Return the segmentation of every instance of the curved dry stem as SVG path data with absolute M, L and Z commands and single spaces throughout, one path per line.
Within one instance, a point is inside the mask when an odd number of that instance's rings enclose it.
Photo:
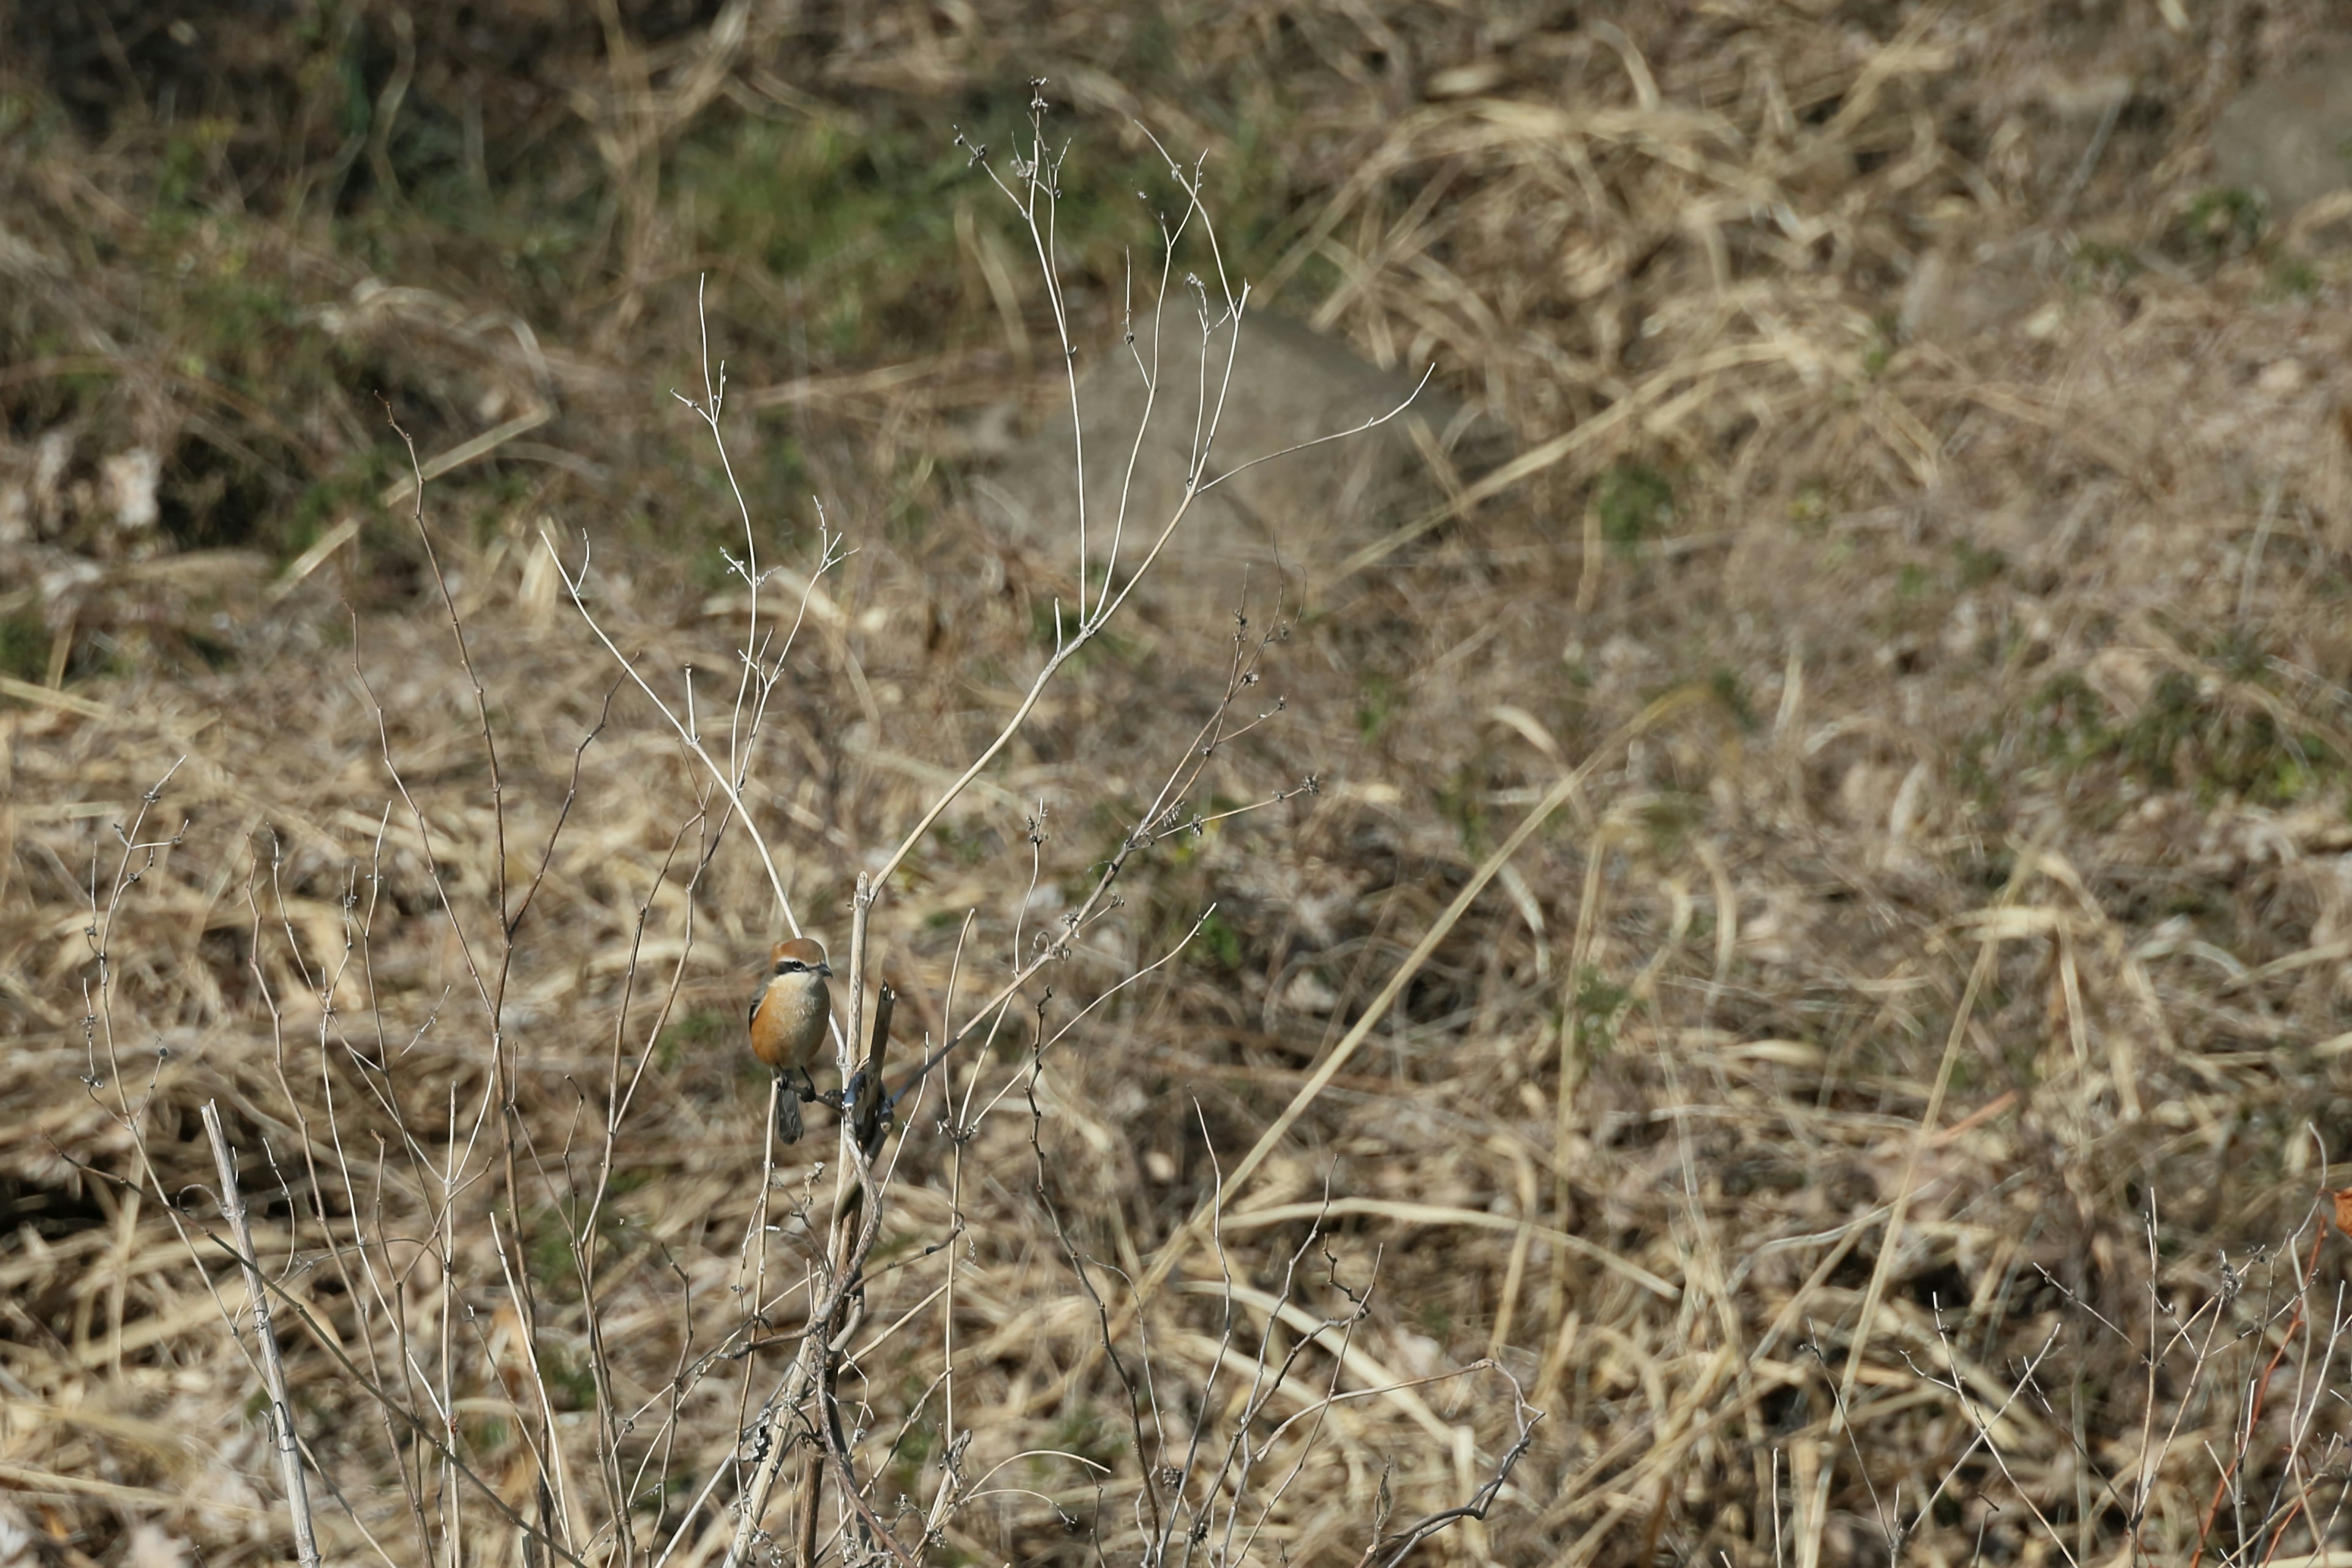
M 552 538 L 543 528 L 540 536 L 574 605 L 585 624 L 627 677 L 653 704 L 686 748 L 705 767 L 743 826 L 760 857 L 786 923 L 797 937 L 802 931 L 771 846 L 740 795 L 736 783 L 704 746 L 693 729 L 658 695 L 601 625 L 584 602 L 585 563 L 577 577 L 563 563 Z M 839 562 L 831 553 L 811 578 L 808 594 L 815 592 L 815 577 Z

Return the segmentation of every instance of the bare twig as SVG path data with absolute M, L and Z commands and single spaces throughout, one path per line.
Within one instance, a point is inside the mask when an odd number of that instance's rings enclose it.
M 305 1474 L 291 1416 L 290 1399 L 269 1303 L 269 1292 L 256 1255 L 247 1209 L 238 1189 L 235 1156 L 229 1149 L 215 1102 L 208 1099 L 200 1110 L 220 1184 L 219 1205 L 235 1241 L 235 1256 L 247 1279 L 257 1343 L 268 1398 L 273 1447 L 278 1455 L 298 1560 L 306 1568 L 319 1568 L 320 1557 L 312 1525 Z

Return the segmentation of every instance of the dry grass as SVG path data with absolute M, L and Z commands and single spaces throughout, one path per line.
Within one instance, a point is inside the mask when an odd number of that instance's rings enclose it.
M 688 29 L 583 79 L 598 108 L 612 294 L 529 351 L 450 291 L 366 289 L 288 219 L 282 278 L 321 271 L 344 315 L 319 321 L 424 386 L 446 377 L 425 455 L 559 404 L 427 490 L 498 751 L 495 804 L 479 717 L 421 556 L 382 499 L 378 411 L 263 410 L 331 479 L 362 545 L 323 552 L 279 593 L 251 556 L 108 540 L 100 455 L 153 442 L 193 405 L 160 395 L 133 438 L 92 434 L 41 525 L 0 544 L 0 612 L 80 595 L 0 705 L 0 1563 L 282 1555 L 287 1538 L 197 1110 L 216 1100 L 240 1154 L 259 1245 L 304 1329 L 286 1333 L 327 1554 L 420 1561 L 425 1537 L 453 1560 L 518 1550 L 360 1379 L 416 1411 L 454 1392 L 441 1436 L 525 1516 L 538 1508 L 531 1444 L 563 1447 L 558 1533 L 604 1557 L 610 1495 L 659 1483 L 638 1531 L 717 1562 L 732 1531 L 693 1509 L 793 1350 L 803 1203 L 828 1212 L 803 1144 L 763 1194 L 764 1086 L 735 1048 L 749 967 L 775 933 L 774 900 L 692 761 L 563 604 L 541 518 L 597 540 L 597 616 L 641 669 L 715 692 L 743 629 L 743 594 L 614 521 L 635 508 L 658 526 L 710 500 L 641 406 L 690 359 L 688 230 L 646 161 L 713 105 L 809 99 L 822 124 L 861 90 L 949 94 L 1038 57 L 1086 109 L 1130 110 L 1211 153 L 1277 124 L 1296 215 L 1264 225 L 1243 271 L 1378 356 L 1483 397 L 1520 433 L 1520 458 L 1457 506 L 1370 549 L 1265 651 L 1281 716 L 1212 760 L 1201 806 L 1250 802 L 1316 774 L 1320 792 L 1169 842 L 1052 978 L 1049 1033 L 1122 974 L 1183 952 L 1080 1024 L 1033 1075 L 1038 1014 L 1018 1008 L 905 1120 L 896 1184 L 843 1392 L 884 1516 L 941 1488 L 941 1431 L 971 1434 L 940 1552 L 976 1562 L 1131 1553 L 1146 1500 L 1118 1372 L 1063 1239 L 1181 1433 L 1213 1364 L 1242 1385 L 1311 1226 L 1279 1352 L 1377 1276 L 1370 1310 L 1301 1360 L 1261 1435 L 1324 1392 L 1360 1397 L 1283 1433 L 1269 1474 L 1315 1437 L 1257 1560 L 1353 1562 L 1388 1528 L 1464 1501 L 1510 1448 L 1504 1372 L 1546 1415 L 1491 1515 L 1420 1549 L 1466 1562 L 2251 1562 L 2341 1548 L 2344 1425 L 2331 1366 L 2342 1244 L 2312 1195 L 2346 1146 L 2352 659 L 2341 315 L 2334 259 L 2214 235 L 2200 137 L 2240 81 L 2294 55 L 2319 26 L 2291 4 L 2189 17 L 2153 4 L 2070 24 L 2035 9 L 1754 6 L 1556 30 L 1430 8 L 1233 6 L 1188 16 L 1161 74 L 1125 80 L 1149 43 L 1078 16 L 949 26 L 927 8 L 870 16 L 859 35 Z M 1073 580 L 962 524 L 926 456 L 1006 390 L 1005 329 L 978 258 L 923 378 L 817 362 L 737 373 L 788 431 L 856 554 L 824 582 L 779 689 L 747 802 L 777 847 L 794 907 L 837 947 L 853 886 L 1009 713 Z M 1094 648 L 911 860 L 874 911 L 901 1035 L 943 1037 L 1066 907 L 1212 714 L 1231 627 L 1158 626 Z M 56 141 L 10 172 L 37 240 L 106 218 L 131 153 Z M 0 256 L 7 276 L 92 311 L 131 275 Z M 493 1011 L 499 922 L 554 840 Z M 534 1370 L 513 1321 L 512 1226 L 537 1314 Z M 10 387 L 97 373 L 60 350 L 5 371 Z M 764 1194 L 782 1225 L 752 1281 L 744 1243 Z M 95 316 L 168 385 L 169 347 Z M 0 435 L 31 473 L 37 407 Z M 514 1062 L 514 1118 L 497 1115 L 496 1049 Z

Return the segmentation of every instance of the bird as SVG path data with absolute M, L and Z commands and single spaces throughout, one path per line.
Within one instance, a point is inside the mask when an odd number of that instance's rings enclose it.
M 832 974 L 824 948 L 815 940 L 801 937 L 777 942 L 772 950 L 769 973 L 763 986 L 751 1005 L 748 1022 L 751 1053 L 777 1076 L 777 1131 L 784 1143 L 795 1142 L 803 1132 L 800 1100 L 816 1098 L 809 1069 L 823 1059 L 832 1007 L 826 980 Z M 806 1092 L 786 1082 L 786 1075 L 797 1069 Z

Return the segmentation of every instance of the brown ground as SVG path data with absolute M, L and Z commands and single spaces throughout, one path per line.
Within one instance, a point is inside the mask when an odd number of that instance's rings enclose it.
M 2316 4 L 1448 8 L 1316 1 L 1118 19 L 1082 7 L 508 11 L 364 4 L 272 30 L 89 6 L 68 26 L 1 9 L 0 237 L 0 1562 L 234 1563 L 288 1554 L 284 1506 L 197 1110 L 220 1105 L 271 1277 L 327 1555 L 396 1563 L 513 1560 L 514 1529 L 392 1405 L 585 1560 L 719 1562 L 737 1441 L 795 1349 L 806 1217 L 830 1212 L 831 1113 L 779 1168 L 762 1276 L 747 1265 L 767 1088 L 739 1058 L 748 976 L 779 924 L 766 871 L 691 758 L 565 599 L 540 538 L 594 551 L 596 617 L 673 701 L 690 664 L 711 738 L 746 625 L 733 500 L 671 386 L 693 387 L 698 273 L 765 565 L 814 563 L 814 495 L 856 552 L 826 579 L 767 716 L 748 795 L 802 917 L 841 950 L 850 889 L 1011 712 L 1076 590 L 1069 566 L 977 530 L 963 502 L 984 409 L 1050 395 L 1051 321 L 951 124 L 1010 148 L 1033 73 L 1057 100 L 1076 309 L 1110 311 L 1150 159 L 1128 116 L 1208 163 L 1233 264 L 1280 305 L 1498 414 L 1520 452 L 1441 521 L 1252 616 L 1264 676 L 1234 711 L 1283 711 L 1202 763 L 1190 750 L 1225 688 L 1233 627 L 1160 616 L 1090 649 L 893 880 L 875 916 L 904 1041 L 961 1026 L 1180 768 L 1197 813 L 1318 787 L 1137 854 L 1108 914 L 908 1117 L 843 1412 L 881 1518 L 938 1561 L 1133 1562 L 1166 1465 L 1207 1433 L 1183 1492 L 1258 1562 L 1342 1563 L 1475 1492 L 1513 1445 L 1513 1379 L 1543 1418 L 1490 1511 L 1418 1549 L 1452 1562 L 1832 1562 L 1921 1561 L 2294 1561 L 2343 1544 L 2344 1409 L 2327 1334 L 2343 1267 L 2312 1205 L 2352 1138 L 2352 692 L 2346 268 L 2209 183 L 2206 138 L 2232 93 L 2305 56 L 2336 13 Z M 484 697 L 467 682 L 378 395 L 429 458 L 500 435 L 428 489 L 425 515 Z M 1260 1411 L 1244 1409 L 1273 1307 L 1272 1362 L 1376 1279 L 1362 1321 L 1324 1331 Z M 1238 1425 L 1266 1457 L 1237 1490 L 1209 1481 Z M 1139 1423 L 1052 1216 L 1105 1301 Z M 1225 1174 L 1221 1246 L 1187 1229 Z M 1118 979 L 1181 951 L 1031 1056 Z M 1297 1125 L 1234 1176 L 1287 1105 Z

